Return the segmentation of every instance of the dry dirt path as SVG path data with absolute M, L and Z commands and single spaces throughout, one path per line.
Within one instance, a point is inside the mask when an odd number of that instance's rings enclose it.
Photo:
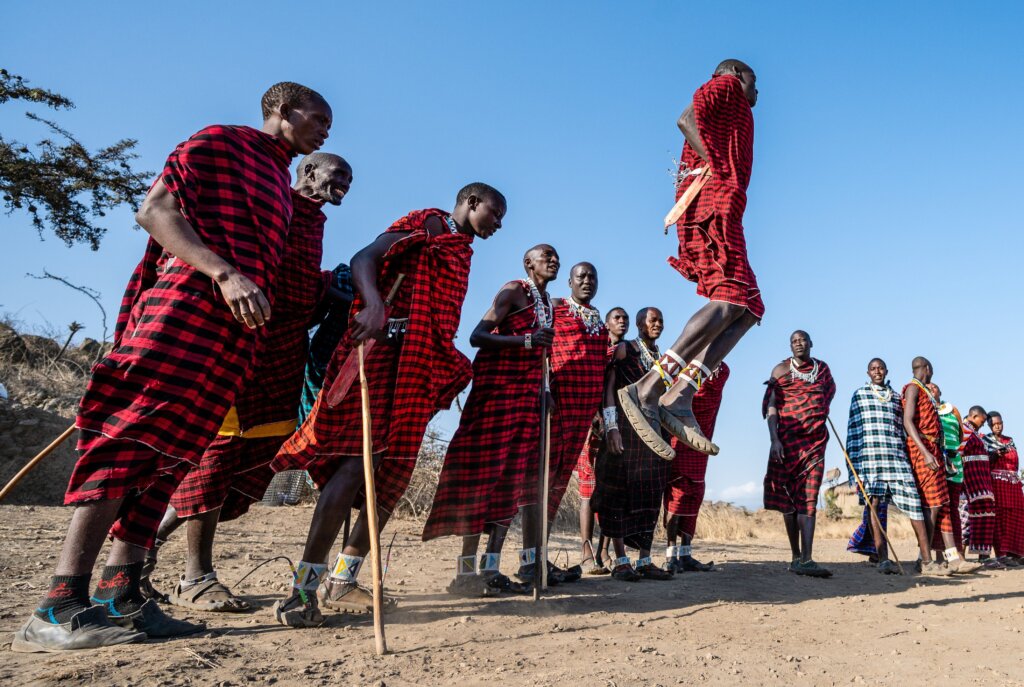
M 817 558 L 835 570 L 832 580 L 801 579 L 785 571 L 788 550 L 782 540 L 702 543 L 701 554 L 720 563 L 717 573 L 683 575 L 673 581 L 626 584 L 599 577 L 555 589 L 538 605 L 526 598 L 455 600 L 443 591 L 454 569 L 455 542 L 419 543 L 415 524 L 399 523 L 394 544 L 388 590 L 401 598 L 400 609 L 388 617 L 389 656 L 373 656 L 372 626 L 367 618 L 332 616 L 323 628 L 300 631 L 275 626 L 268 607 L 287 586 L 287 567 L 278 561 L 252 575 L 242 589 L 260 605 L 251 615 L 201 614 L 212 629 L 192 638 L 65 656 L 2 653 L 0 684 L 7 685 L 330 685 L 578 685 L 590 687 L 695 684 L 921 684 L 930 679 L 951 684 L 1024 684 L 1024 570 L 942 579 L 885 577 L 845 552 L 841 540 L 820 541 Z M 60 508 L 5 506 L 0 508 L 0 623 L 4 643 L 32 609 L 51 570 L 68 511 Z M 312 510 L 308 508 L 259 509 L 222 529 L 220 577 L 231 584 L 259 560 L 279 553 L 297 557 Z M 160 577 L 165 586 L 181 566 L 184 540 L 178 537 L 165 546 Z M 909 555 L 912 543 L 903 541 L 899 549 Z M 513 534 L 510 551 L 520 542 Z

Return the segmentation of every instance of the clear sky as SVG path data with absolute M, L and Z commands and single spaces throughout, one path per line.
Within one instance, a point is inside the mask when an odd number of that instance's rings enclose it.
M 788 356 L 788 334 L 797 327 L 811 332 L 815 356 L 830 363 L 839 387 L 832 417 L 845 430 L 848 400 L 873 355 L 887 359 L 895 387 L 908 381 L 912 356 L 928 355 L 947 398 L 962 407 L 977 403 L 1003 411 L 1011 436 L 1024 424 L 1019 391 L 1021 224 L 1017 208 L 1021 182 L 1024 53 L 1019 32 L 1024 16 L 1020 3 L 711 3 L 531 2 L 510 3 L 404 2 L 352 3 L 155 3 L 17 3 L 5 8 L 0 38 L 0 66 L 73 99 L 78 108 L 54 117 L 93 148 L 126 136 L 139 139 L 139 168 L 156 171 L 174 145 L 208 123 L 260 124 L 259 96 L 274 81 L 296 80 L 322 92 L 334 107 L 334 128 L 324 150 L 344 155 L 356 170 L 353 190 L 340 208 L 329 208 L 324 265 L 333 268 L 410 209 L 451 206 L 459 186 L 478 179 L 499 187 L 510 200 L 504 228 L 490 241 L 478 242 L 458 345 L 472 356 L 467 336 L 503 282 L 521 275 L 521 253 L 539 241 L 555 244 L 565 265 L 554 294 L 564 294 L 569 265 L 587 259 L 600 269 L 599 308 L 661 306 L 671 339 L 703 301 L 664 261 L 676 249 L 674 236 L 663 236 L 660 220 L 674 201 L 669 170 L 683 143 L 674 121 L 721 58 L 745 59 L 758 73 L 754 169 L 745 224 L 750 255 L 767 303 L 766 319 L 736 349 L 716 437 L 723 450 L 708 469 L 708 497 L 757 505 L 768 451 L 768 434 L 759 414 L 763 385 L 773 365 Z M 115 212 L 99 252 L 38 238 L 25 215 L 0 216 L 0 310 L 33 327 L 65 327 L 73 318 L 88 325 L 84 335 L 100 338 L 99 318 L 91 302 L 64 287 L 24 277 L 45 269 L 100 290 L 111 318 L 145 240 L 126 212 Z M 0 132 L 29 142 L 43 137 L 41 127 L 23 118 L 24 104 L 0 105 Z M 843 463 L 834 441 L 828 452 L 828 467 Z

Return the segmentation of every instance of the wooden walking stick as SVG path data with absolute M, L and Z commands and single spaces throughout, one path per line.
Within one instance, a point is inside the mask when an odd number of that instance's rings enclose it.
M 74 433 L 76 426 L 73 424 L 64 431 L 64 432 L 33 458 L 20 470 L 11 479 L 0 491 L 0 502 L 7 496 L 20 481 L 23 478 L 40 462 L 57 448 Z
M 361 341 L 358 346 L 358 369 L 361 388 L 363 447 L 364 486 L 368 524 L 370 536 L 370 548 L 373 582 L 373 616 L 376 652 L 378 656 L 387 653 L 383 613 L 383 587 L 376 496 L 374 482 L 374 467 L 373 460 L 369 392 L 364 363 L 364 345 Z
M 876 510 L 856 470 L 839 434 L 836 429 L 830 417 L 827 418 L 832 431 L 838 442 L 843 453 L 850 471 L 854 477 L 862 495 L 872 515 L 872 528 L 877 523 L 885 541 L 888 547 L 889 551 L 896 563 L 901 575 L 906 574 L 902 565 L 888 536 L 884 527 L 881 527 L 881 523 Z
M 539 444 L 539 466 L 537 508 L 537 525 L 535 551 L 534 600 L 539 600 L 541 591 L 547 588 L 547 504 L 549 496 L 550 438 L 550 409 L 548 403 L 550 388 L 549 349 L 544 347 L 542 354 L 542 377 L 540 393 L 541 423 L 541 434 Z

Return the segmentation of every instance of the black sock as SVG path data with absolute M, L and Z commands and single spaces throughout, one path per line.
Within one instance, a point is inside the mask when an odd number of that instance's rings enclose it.
M 75 614 L 90 607 L 89 594 L 89 589 L 91 574 L 60 576 L 52 577 L 48 593 L 33 614 L 37 617 L 54 624 L 60 624 L 68 622 Z
M 143 561 L 131 564 L 105 567 L 95 592 L 91 599 L 93 603 L 104 606 L 109 616 L 127 615 L 137 611 L 145 601 L 140 590 L 140 581 Z

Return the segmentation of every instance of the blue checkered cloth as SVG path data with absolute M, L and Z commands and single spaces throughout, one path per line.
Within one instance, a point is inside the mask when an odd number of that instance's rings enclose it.
M 852 462 L 868 494 L 888 503 L 893 503 L 911 519 L 923 520 L 923 511 L 911 465 L 907 455 L 901 398 L 889 385 L 879 386 L 870 382 L 854 392 L 851 403 L 847 437 L 847 448 Z M 882 399 L 888 394 L 888 401 Z
M 310 342 L 309 355 L 305 369 L 304 383 L 301 395 L 298 422 L 302 423 L 310 412 L 323 385 L 325 373 L 334 351 L 347 330 L 350 309 L 354 295 L 354 289 L 350 267 L 346 264 L 339 264 L 333 271 L 332 293 L 326 314 L 313 335 Z

